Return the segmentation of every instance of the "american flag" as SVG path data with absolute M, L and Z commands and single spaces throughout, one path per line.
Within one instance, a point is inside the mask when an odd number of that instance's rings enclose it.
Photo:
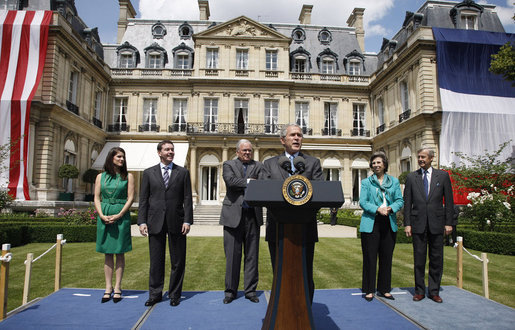
M 10 169 L 0 174 L 0 186 L 8 185 L 9 194 L 17 200 L 30 200 L 27 176 L 29 129 L 31 102 L 42 75 L 47 48 L 49 26 L 52 16 L 52 11 L 0 11 L 0 102 L 0 145 L 12 144 L 10 157 L 0 164 L 0 169 Z

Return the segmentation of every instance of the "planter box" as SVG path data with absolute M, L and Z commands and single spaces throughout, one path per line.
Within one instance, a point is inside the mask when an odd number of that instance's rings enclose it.
M 74 201 L 74 193 L 61 193 L 63 192 L 59 193 L 58 200 L 63 201 Z

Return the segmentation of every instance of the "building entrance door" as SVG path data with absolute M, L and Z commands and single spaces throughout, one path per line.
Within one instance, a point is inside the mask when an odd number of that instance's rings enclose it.
M 204 205 L 211 205 L 209 204 L 218 205 L 218 166 L 202 166 L 201 169 L 201 203 Z

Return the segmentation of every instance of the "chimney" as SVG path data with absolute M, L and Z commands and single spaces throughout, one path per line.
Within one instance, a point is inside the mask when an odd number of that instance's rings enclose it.
M 209 4 L 208 0 L 198 0 L 199 9 L 200 15 L 200 20 L 209 20 L 210 12 L 209 8 Z
M 308 5 L 304 4 L 301 10 L 301 12 L 299 16 L 299 22 L 304 25 L 311 24 L 311 14 L 313 6 L 314 5 Z
M 122 41 L 128 24 L 128 19 L 135 18 L 136 14 L 136 12 L 130 0 L 119 0 L 120 11 L 119 14 L 118 27 L 117 42 L 119 45 Z
M 354 8 L 354 9 L 347 21 L 348 26 L 350 27 L 354 27 L 356 32 L 356 37 L 359 44 L 363 53 L 365 50 L 365 46 L 364 39 L 365 33 L 363 25 L 363 16 L 365 9 L 366 8 Z

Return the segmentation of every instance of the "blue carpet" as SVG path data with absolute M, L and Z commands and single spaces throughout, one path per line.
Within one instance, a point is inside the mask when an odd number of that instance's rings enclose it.
M 207 292 L 183 292 L 180 305 L 175 307 L 170 306 L 166 296 L 164 301 L 155 305 L 150 314 L 141 327 L 141 329 L 171 328 L 176 329 L 208 329 L 212 330 L 221 329 L 236 329 L 240 330 L 247 329 L 260 329 L 266 313 L 267 303 L 264 295 L 262 291 L 256 292 L 261 302 L 257 303 L 253 303 L 246 299 L 241 291 L 237 298 L 229 304 L 223 304 L 224 295 L 224 291 L 209 291 Z
M 429 329 L 515 329 L 515 309 L 506 306 L 454 286 L 442 286 L 440 293 L 443 303 L 436 303 L 431 300 L 426 298 L 418 302 L 413 302 L 414 288 L 408 288 L 401 289 L 408 293 L 404 295 L 395 295 L 396 300 L 392 301 L 388 300 L 383 300 L 388 304 L 402 313 L 413 319 L 420 324 Z
M 338 329 L 419 329 L 413 323 L 376 299 L 368 302 L 362 297 L 360 289 L 341 289 L 339 290 L 316 290 L 312 307 L 312 312 L 316 328 L 325 330 Z
M 147 308 L 143 304 L 149 295 L 147 291 L 123 291 L 123 300 L 116 304 L 112 300 L 101 305 L 100 301 L 104 290 L 66 288 L 55 292 L 16 314 L 0 322 L 0 329 L 54 329 L 58 328 L 65 329 L 131 329 Z

